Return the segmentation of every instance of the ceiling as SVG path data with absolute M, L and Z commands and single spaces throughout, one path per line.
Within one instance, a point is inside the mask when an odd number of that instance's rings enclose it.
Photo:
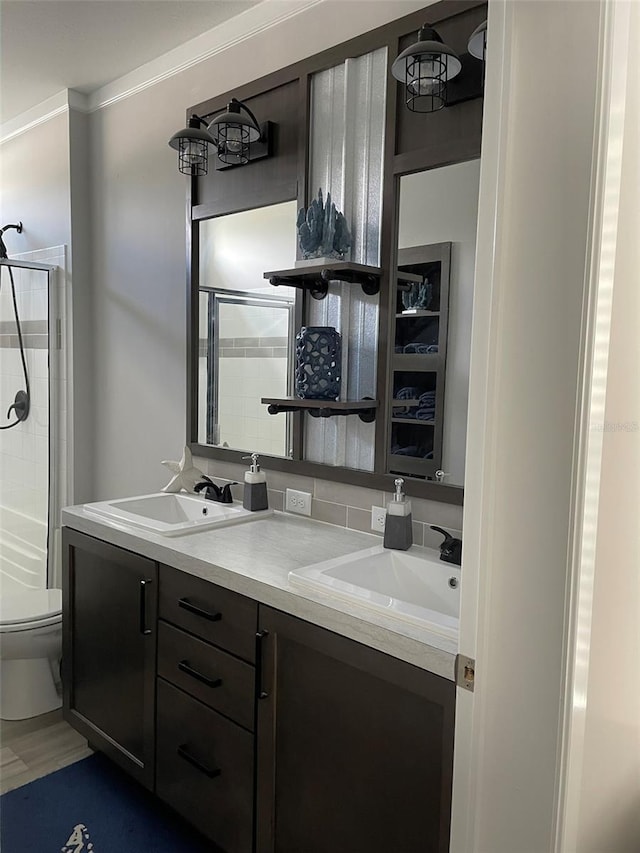
M 70 88 L 88 94 L 257 4 L 240 0 L 0 0 L 0 123 L 6 122 L 64 89 Z

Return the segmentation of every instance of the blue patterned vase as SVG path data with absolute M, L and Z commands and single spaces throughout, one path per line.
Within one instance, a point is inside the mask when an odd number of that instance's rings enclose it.
M 333 327 L 302 327 L 296 338 L 296 356 L 295 389 L 296 395 L 303 399 L 335 400 L 339 397 L 341 384 L 341 361 L 342 349 L 340 333 Z

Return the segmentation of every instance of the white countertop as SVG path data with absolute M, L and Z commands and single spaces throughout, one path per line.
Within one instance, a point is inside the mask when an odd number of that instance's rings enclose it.
M 204 579 L 381 651 L 453 681 L 456 650 L 456 643 L 412 624 L 404 623 L 322 594 L 293 587 L 288 580 L 288 571 L 381 544 L 380 537 L 281 512 L 259 520 L 177 537 L 167 537 L 149 532 L 118 527 L 86 512 L 81 505 L 62 510 L 63 525 Z M 434 555 L 433 550 L 412 546 L 413 552 Z

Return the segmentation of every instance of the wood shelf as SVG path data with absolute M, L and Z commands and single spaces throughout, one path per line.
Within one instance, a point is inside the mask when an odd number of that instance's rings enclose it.
M 364 422 L 369 423 L 375 420 L 377 404 L 376 400 L 367 399 L 355 401 L 304 399 L 297 397 L 284 397 L 282 398 L 262 398 L 261 403 L 268 405 L 268 413 L 273 415 L 285 412 L 306 411 L 311 417 L 322 418 L 341 416 L 356 415 Z
M 415 317 L 440 317 L 440 311 L 434 311 L 423 309 L 408 309 L 406 310 L 395 314 L 396 318 L 401 319 L 409 319 Z
M 307 290 L 314 299 L 321 300 L 325 298 L 328 292 L 329 281 L 337 281 L 361 285 L 364 294 L 374 295 L 379 292 L 380 284 L 381 268 L 345 261 L 336 261 L 331 263 L 325 263 L 284 270 L 264 272 L 264 277 L 274 286 L 287 286 Z
M 428 426 L 435 426 L 436 422 L 435 420 L 428 420 L 416 418 L 412 418 L 408 417 L 404 418 L 400 416 L 392 416 L 391 421 L 394 423 L 400 423 L 413 425 Z

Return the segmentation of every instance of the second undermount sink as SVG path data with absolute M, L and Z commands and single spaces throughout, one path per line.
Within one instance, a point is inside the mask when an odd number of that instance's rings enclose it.
M 288 576 L 291 584 L 345 600 L 360 608 L 377 611 L 398 619 L 411 622 L 450 639 L 457 639 L 460 599 L 460 567 L 444 563 L 435 556 L 430 556 L 427 549 L 413 548 L 407 551 L 389 550 L 380 545 L 344 556 L 291 571 Z
M 86 504 L 83 509 L 88 513 L 113 523 L 141 529 L 167 536 L 183 535 L 212 528 L 249 521 L 272 514 L 272 510 L 252 512 L 246 509 L 238 502 L 228 504 L 212 501 L 196 495 L 180 493 L 161 493 L 123 499 Z

